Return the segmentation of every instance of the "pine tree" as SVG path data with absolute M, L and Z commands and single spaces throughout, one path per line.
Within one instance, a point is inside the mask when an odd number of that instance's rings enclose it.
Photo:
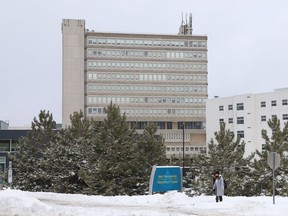
M 47 176 L 50 176 L 51 182 L 52 184 L 50 190 L 51 192 L 72 193 L 87 193 L 89 190 L 87 185 L 84 180 L 80 176 L 80 170 L 85 168 L 87 160 L 86 159 L 87 154 L 90 152 L 91 141 L 93 136 L 93 121 L 85 117 L 82 111 L 78 112 L 75 112 L 70 116 L 71 124 L 69 127 L 64 130 L 62 130 L 59 137 L 55 143 L 48 148 L 45 152 L 45 157 L 43 158 L 43 162 L 46 168 Z
M 24 190 L 33 191 L 41 191 L 45 190 L 51 186 L 51 182 L 49 178 L 47 178 L 46 172 L 42 162 L 43 158 L 43 153 L 47 147 L 51 145 L 55 141 L 56 137 L 55 127 L 56 123 L 53 119 L 53 115 L 48 112 L 41 110 L 38 117 L 39 119 L 35 117 L 31 125 L 31 131 L 28 132 L 27 136 L 19 140 L 19 149 L 14 153 L 10 154 L 13 164 L 13 170 L 14 174 L 13 183 L 14 187 Z
M 276 116 L 271 119 L 269 119 L 267 123 L 271 131 L 271 139 L 269 136 L 267 130 L 262 130 L 262 137 L 265 141 L 265 149 L 261 152 L 257 150 L 256 153 L 259 159 L 255 159 L 253 165 L 255 182 L 254 187 L 254 191 L 255 195 L 271 195 L 273 191 L 273 184 L 272 186 L 273 179 L 272 170 L 269 166 L 267 162 L 268 156 L 270 152 L 275 152 L 279 154 L 281 159 L 280 167 L 275 170 L 275 191 L 276 195 L 288 196 L 288 159 L 287 155 L 288 145 L 288 126 L 287 121 L 284 125 L 282 131 L 280 125 L 280 121 Z
M 212 138 L 208 145 L 209 151 L 209 155 L 199 155 L 193 158 L 193 165 L 191 168 L 192 174 L 196 176 L 196 183 L 193 188 L 195 192 L 199 191 L 198 194 L 211 194 L 213 181 L 212 180 L 212 174 L 216 171 L 220 171 L 228 185 L 229 185 L 225 192 L 227 194 L 232 195 L 248 195 L 252 192 L 247 188 L 246 182 L 247 184 L 251 181 L 249 164 L 254 155 L 252 154 L 246 158 L 243 157 L 245 148 L 245 144 L 239 136 L 235 138 L 234 133 L 231 133 L 230 130 L 226 130 L 226 123 L 220 123 L 220 128 L 219 132 L 215 132 L 215 137 L 216 143 Z
M 137 135 L 135 130 L 130 130 L 125 115 L 121 115 L 119 107 L 111 103 L 107 108 L 107 116 L 97 129 L 99 134 L 97 136 L 97 146 L 94 151 L 98 156 L 97 160 L 94 163 L 95 165 L 93 169 L 90 173 L 86 170 L 82 170 L 82 175 L 86 180 L 91 188 L 98 194 L 107 195 L 130 195 L 135 194 L 138 189 L 138 176 L 140 164 L 138 159 L 137 144 L 135 138 Z
M 157 135 L 157 128 L 156 124 L 152 123 L 149 123 L 145 128 L 141 137 L 138 148 L 139 148 L 140 153 L 145 159 L 145 164 L 150 168 L 154 165 L 162 165 L 166 164 L 166 151 L 164 141 L 162 135 Z
M 162 135 L 157 135 L 157 127 L 155 123 L 149 123 L 145 128 L 143 134 L 139 136 L 138 149 L 139 154 L 139 158 L 140 164 L 144 167 L 141 169 L 145 172 L 140 176 L 143 176 L 143 189 L 142 194 L 149 186 L 149 179 L 152 169 L 153 165 L 159 165 L 157 166 L 165 165 L 166 163 L 166 153 L 164 141 Z

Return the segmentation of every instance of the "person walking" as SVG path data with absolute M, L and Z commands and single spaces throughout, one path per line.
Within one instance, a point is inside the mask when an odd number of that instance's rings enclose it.
M 221 202 L 223 201 L 224 191 L 224 180 L 222 176 L 219 171 L 216 171 L 214 175 L 215 177 L 215 181 L 213 185 L 213 190 L 215 191 L 216 197 L 216 202 L 220 201 Z

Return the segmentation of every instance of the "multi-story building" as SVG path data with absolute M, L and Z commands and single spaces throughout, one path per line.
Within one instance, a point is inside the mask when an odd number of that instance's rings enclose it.
M 230 97 L 208 99 L 206 105 L 206 120 L 207 126 L 206 130 L 207 142 L 211 141 L 211 137 L 216 142 L 214 132 L 219 131 L 221 122 L 225 122 L 227 128 L 236 135 L 241 137 L 246 144 L 245 149 L 245 156 L 249 155 L 257 149 L 260 153 L 265 145 L 265 142 L 261 134 L 262 129 L 267 130 L 269 136 L 271 137 L 272 132 L 267 123 L 275 114 L 279 120 L 280 119 L 282 129 L 288 118 L 288 87 L 283 89 L 278 89 L 272 92 L 257 94 L 247 94 Z
M 207 36 L 192 35 L 192 20 L 181 25 L 178 35 L 117 33 L 99 32 L 85 28 L 85 20 L 63 19 L 62 25 L 63 47 L 63 84 L 62 123 L 64 127 L 70 124 L 70 116 L 73 112 L 82 110 L 87 116 L 100 121 L 105 118 L 105 108 L 112 102 L 119 106 L 121 112 L 126 114 L 130 126 L 136 126 L 140 133 L 148 122 L 155 122 L 158 126 L 158 132 L 164 136 L 167 149 L 167 156 L 181 157 L 183 150 L 183 141 L 186 154 L 201 153 L 206 153 L 205 112 L 205 103 L 208 96 L 207 91 Z

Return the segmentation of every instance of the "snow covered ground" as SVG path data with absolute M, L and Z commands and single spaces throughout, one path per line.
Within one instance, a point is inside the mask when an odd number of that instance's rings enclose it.
M 32 192 L 27 192 L 16 190 L 7 189 L 0 191 L 0 216 L 92 216 L 181 216 L 187 215 L 196 216 L 241 216 L 284 216 L 288 215 L 288 197 L 275 197 L 275 204 L 273 204 L 273 197 L 229 197 L 225 196 L 223 202 L 216 204 L 214 196 L 208 196 L 190 197 L 182 193 L 173 191 L 160 195 L 160 194 L 140 196 L 118 196 L 110 197 L 64 194 Z

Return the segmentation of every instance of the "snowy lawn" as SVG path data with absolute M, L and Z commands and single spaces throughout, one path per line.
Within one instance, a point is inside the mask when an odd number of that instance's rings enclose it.
M 216 204 L 214 196 L 208 196 L 190 197 L 182 193 L 173 191 L 164 194 L 160 194 L 139 196 L 117 196 L 111 197 L 64 194 L 32 192 L 27 192 L 16 190 L 7 189 L 0 191 L 0 216 L 79 216 L 92 216 L 96 215 L 103 216 L 182 216 L 186 215 L 213 216 L 265 216 L 284 216 L 288 215 L 288 197 L 275 197 L 275 205 L 272 197 L 230 197 L 224 196 L 223 202 Z

